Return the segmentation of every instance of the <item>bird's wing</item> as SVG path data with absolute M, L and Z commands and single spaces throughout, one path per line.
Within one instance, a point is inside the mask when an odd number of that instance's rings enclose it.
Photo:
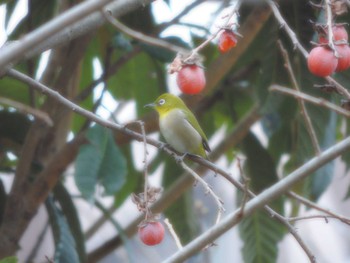
M 188 110 L 189 111 L 183 111 L 186 120 L 194 129 L 198 131 L 198 132 L 202 138 L 202 143 L 204 148 L 207 152 L 211 152 L 210 146 L 209 146 L 207 137 L 206 136 L 199 124 L 192 112 Z M 191 121 L 192 120 L 194 121 Z

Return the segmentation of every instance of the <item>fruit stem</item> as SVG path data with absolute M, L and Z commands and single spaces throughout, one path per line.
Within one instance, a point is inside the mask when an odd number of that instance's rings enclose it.
M 326 0 L 325 2 L 326 14 L 327 19 L 328 35 L 328 43 L 329 47 L 333 50 L 335 57 L 339 58 L 339 55 L 335 47 L 334 41 L 333 26 L 333 20 L 331 6 L 330 0 Z

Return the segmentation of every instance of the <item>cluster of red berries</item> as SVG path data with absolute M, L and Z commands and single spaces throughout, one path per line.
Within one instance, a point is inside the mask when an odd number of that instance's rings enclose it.
M 145 245 L 152 246 L 156 245 L 162 242 L 164 235 L 165 230 L 163 225 L 158 221 L 144 221 L 146 222 L 142 222 L 139 226 L 138 233 L 141 240 Z
M 330 75 L 336 72 L 344 71 L 350 67 L 350 49 L 347 42 L 348 40 L 348 34 L 344 26 L 338 26 L 336 25 L 332 27 L 333 33 L 333 39 L 338 57 L 335 56 L 334 51 L 327 46 L 328 42 L 328 37 L 327 30 L 325 30 L 325 34 L 319 34 L 319 42 L 320 46 L 313 48 L 310 53 L 307 60 L 309 71 L 313 74 L 320 77 L 325 77 Z
M 177 84 L 182 92 L 186 94 L 197 94 L 203 90 L 206 84 L 206 80 L 204 71 L 202 67 L 195 63 L 193 64 L 184 64 L 178 72 L 177 77 Z M 231 49 L 236 46 L 237 42 L 237 38 L 233 31 L 226 28 L 221 34 L 219 38 L 218 44 L 218 48 L 221 53 L 227 52 Z

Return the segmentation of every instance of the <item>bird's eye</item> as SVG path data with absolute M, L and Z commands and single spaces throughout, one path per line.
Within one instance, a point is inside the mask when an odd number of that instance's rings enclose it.
M 165 100 L 164 99 L 160 99 L 158 103 L 159 105 L 163 105 L 165 102 Z

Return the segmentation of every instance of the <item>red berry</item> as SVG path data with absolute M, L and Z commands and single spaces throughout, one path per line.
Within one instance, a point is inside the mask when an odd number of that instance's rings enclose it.
M 164 231 L 165 233 L 164 227 L 161 223 L 157 221 L 158 222 L 147 222 L 140 226 L 138 230 L 138 233 L 140 238 L 143 243 L 149 246 L 160 244 L 164 237 Z
M 333 33 L 333 37 L 334 41 L 338 41 L 343 40 L 348 41 L 348 34 L 344 26 L 334 26 L 332 27 Z M 319 43 L 323 44 L 327 44 L 328 43 L 328 39 L 327 35 L 321 34 L 319 37 Z M 324 30 L 326 31 L 326 34 L 328 34 L 328 30 Z
M 221 53 L 223 53 L 228 52 L 231 48 L 235 47 L 237 43 L 237 39 L 235 34 L 231 31 L 227 30 L 225 30 L 220 36 L 218 43 L 218 47 Z
M 307 59 L 308 67 L 311 73 L 317 76 L 321 77 L 325 77 L 330 75 L 334 72 L 336 68 L 338 63 L 338 59 L 336 58 L 331 50 L 320 46 L 321 47 L 316 47 L 312 49 Z
M 339 56 L 338 60 L 338 64 L 335 71 L 338 72 L 343 71 L 349 68 L 350 64 L 350 49 L 348 45 L 340 45 L 335 47 L 337 51 Z
M 200 67 L 196 65 L 186 65 L 181 68 L 177 75 L 177 83 L 180 89 L 183 93 L 190 94 L 196 94 L 203 90 L 206 84 L 206 80 L 204 70 Z

